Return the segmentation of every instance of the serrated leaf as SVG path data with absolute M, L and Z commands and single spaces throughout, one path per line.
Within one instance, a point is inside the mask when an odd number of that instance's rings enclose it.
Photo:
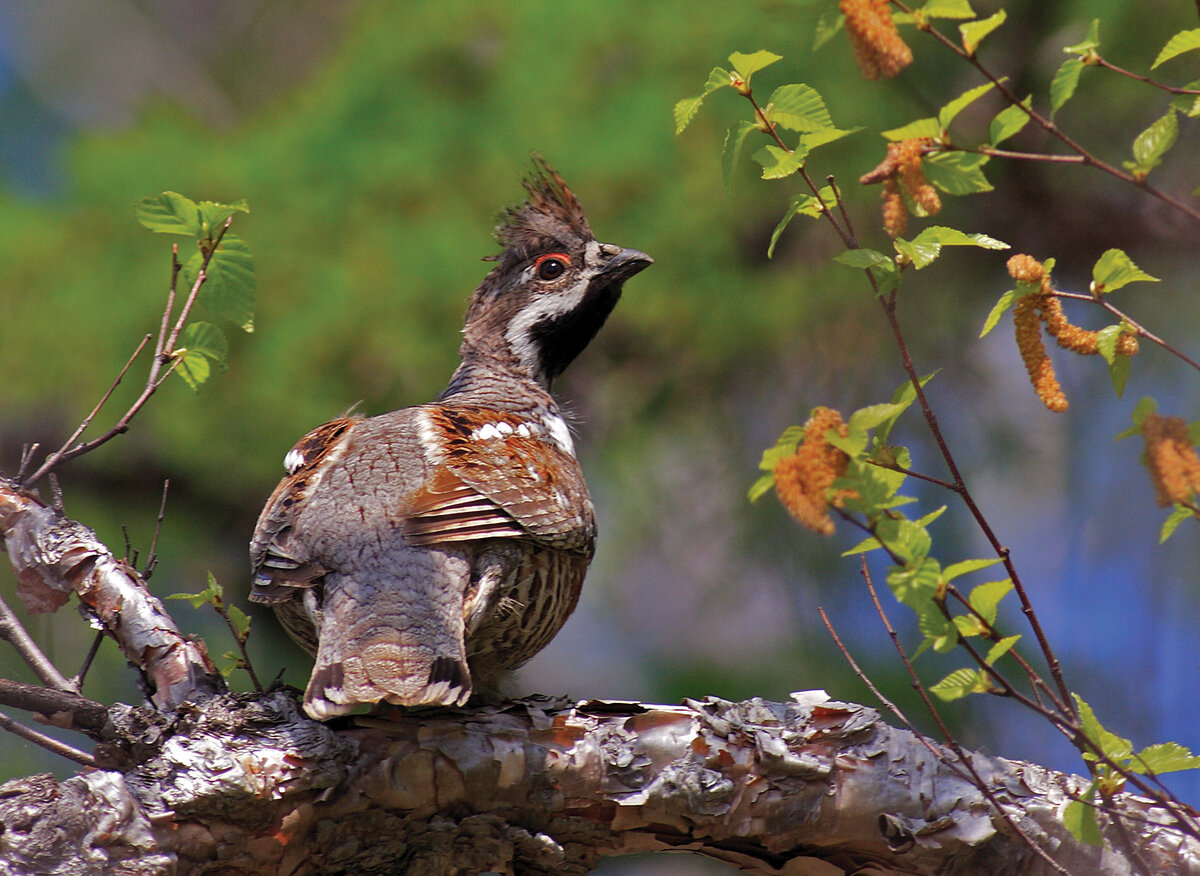
M 1175 108 L 1168 108 L 1167 113 L 1149 126 L 1137 136 L 1132 147 L 1134 162 L 1124 162 L 1124 166 L 1140 179 L 1161 162 L 1164 155 L 1175 145 L 1179 134 L 1177 114 Z
M 786 211 L 774 230 L 770 239 L 767 254 L 768 258 L 772 258 L 775 247 L 780 237 L 793 218 L 797 215 L 804 215 L 818 218 L 821 214 L 820 202 L 812 195 L 804 194 L 798 194 L 792 198 Z M 832 187 L 826 186 L 820 190 L 821 197 L 827 205 L 834 203 L 835 198 Z
M 968 604 L 990 624 L 994 624 L 998 613 L 998 607 L 1004 596 L 1013 589 L 1011 579 L 1006 578 L 998 581 L 987 582 L 974 587 L 968 597 Z
M 230 604 L 227 609 L 227 613 L 231 622 L 233 623 L 238 639 L 243 642 L 248 638 L 251 627 L 252 621 L 246 614 L 235 605 Z
M 769 180 L 785 178 L 795 173 L 802 167 L 807 156 L 807 148 L 799 148 L 788 152 L 775 145 L 767 145 L 756 151 L 753 157 L 755 161 L 762 166 L 762 178 Z
M 1200 117 L 1200 94 L 1191 93 L 1177 94 L 1170 102 L 1171 107 L 1191 118 Z M 1193 92 L 1200 89 L 1200 80 L 1195 80 L 1183 87 Z
M 937 561 L 926 556 L 916 562 L 913 568 L 894 566 L 890 568 L 887 577 L 887 584 L 898 601 L 911 607 L 918 607 L 923 602 L 930 599 L 936 591 L 938 576 L 940 572 Z M 892 550 L 901 553 L 901 547 L 920 547 L 930 537 L 923 529 L 914 525 L 911 521 L 901 521 L 908 524 L 896 538 L 890 539 L 885 537 L 881 540 Z M 913 540 L 918 540 L 919 543 L 910 545 Z
M 973 56 L 982 40 L 1006 20 L 1006 11 L 1002 9 L 986 19 L 970 22 L 959 26 L 963 47 L 969 56 Z
M 197 300 L 215 314 L 234 323 L 248 333 L 254 330 L 254 309 L 256 285 L 255 262 L 249 247 L 236 235 L 226 233 L 219 248 L 214 252 L 207 269 L 205 282 Z M 203 253 L 198 251 L 184 264 L 183 273 L 188 286 L 194 284 L 203 262 Z
M 841 129 L 830 127 L 804 133 L 799 137 L 799 142 L 810 151 L 820 146 L 827 145 L 864 129 L 861 125 L 850 129 Z
M 1132 368 L 1131 356 L 1118 356 L 1108 366 L 1110 381 L 1118 398 L 1122 397 Z
M 985 657 L 985 663 L 990 666 L 994 664 L 1001 657 L 1014 647 L 1021 637 L 1020 635 L 1014 635 L 1003 638 L 999 641 L 993 644 Z
M 205 590 L 197 593 L 177 593 L 168 595 L 167 599 L 185 599 L 196 609 L 206 604 L 220 605 L 223 597 L 223 589 L 210 571 L 207 576 L 207 586 Z
M 180 336 L 175 354 L 180 361 L 175 370 L 186 383 L 194 390 L 207 381 L 214 364 L 224 371 L 228 350 L 228 344 L 224 334 L 219 328 L 207 322 L 198 321 L 187 324 Z
M 997 558 L 979 558 L 970 559 L 954 563 L 944 569 L 942 576 L 943 582 L 948 582 L 956 578 L 980 569 L 988 568 L 1002 561 Z
M 833 258 L 835 262 L 854 268 L 884 267 L 889 268 L 894 267 L 893 260 L 884 254 L 870 248 L 861 248 L 844 251 Z
M 1116 347 L 1123 330 L 1121 325 L 1112 325 L 1098 331 L 1096 338 L 1098 351 L 1109 365 L 1113 364 L 1116 357 Z
M 209 201 L 202 201 L 197 205 L 199 210 L 201 225 L 201 236 L 205 238 L 214 238 L 219 235 L 221 228 L 230 217 L 239 212 L 249 214 L 250 210 L 246 201 L 243 199 L 233 204 L 226 204 Z
M 808 85 L 796 83 L 781 86 L 774 91 L 769 102 L 772 108 L 770 115 L 771 121 L 784 128 L 798 132 L 810 132 L 834 128 L 831 116 L 821 95 Z
M 888 130 L 882 132 L 882 136 L 889 140 L 894 141 L 929 137 L 937 139 L 942 135 L 942 128 L 936 118 L 922 118 L 899 127 Z
M 1129 766 L 1133 772 L 1159 774 L 1176 771 L 1200 768 L 1200 757 L 1192 755 L 1189 749 L 1175 742 L 1167 742 L 1147 746 L 1133 756 Z
M 135 217 L 140 224 L 154 232 L 185 235 L 197 239 L 203 237 L 200 211 L 198 205 L 190 199 L 175 192 L 167 191 L 156 197 L 144 197 L 135 206 Z
M 866 430 L 873 429 L 889 420 L 893 420 L 909 406 L 907 403 L 881 403 L 862 408 L 854 411 L 849 420 L 848 426 L 852 430 Z
M 1063 47 L 1063 52 L 1069 54 L 1085 54 L 1093 51 L 1099 48 L 1100 44 L 1098 32 L 1100 23 L 1099 18 L 1091 20 L 1088 30 L 1087 35 L 1082 42 L 1069 46 Z
M 1133 282 L 1143 281 L 1148 282 L 1160 282 L 1159 278 L 1150 275 L 1140 269 L 1124 251 L 1114 248 L 1106 251 L 1095 264 L 1093 270 L 1093 291 L 1100 293 L 1112 291 Z
M 794 453 L 804 435 L 804 426 L 789 426 L 781 434 L 773 446 L 764 450 L 758 468 L 763 471 L 773 471 L 778 462 L 785 457 Z
M 992 120 L 989 126 L 989 144 L 995 146 L 1020 132 L 1030 122 L 1030 115 L 1021 107 L 1030 108 L 1032 101 L 1032 94 L 1023 100 L 1020 105 L 1011 105 L 998 113 Z
M 895 409 L 895 415 L 877 425 L 876 439 L 879 445 L 886 443 L 892 429 L 902 413 L 910 407 L 917 397 L 916 391 L 911 381 L 904 381 L 893 394 L 891 402 Z M 936 371 L 919 378 L 919 384 L 923 387 L 930 381 L 937 372 Z M 897 448 L 897 462 L 901 463 L 900 454 L 907 460 L 907 450 L 903 448 Z M 908 468 L 907 464 L 901 466 Z
M 1017 290 L 1013 289 L 1005 292 L 997 301 L 989 313 L 981 330 L 979 337 L 981 338 L 985 336 L 998 324 L 999 320 L 1003 315 L 1010 308 L 1017 297 Z
M 929 19 L 933 18 L 960 19 L 975 18 L 976 14 L 970 6 L 969 0 L 928 0 L 918 11 L 922 17 Z
M 837 34 L 843 27 L 844 17 L 836 7 L 829 6 L 822 11 L 814 27 L 812 51 L 817 51 Z
M 1075 93 L 1084 64 L 1080 58 L 1070 58 L 1061 65 L 1056 72 L 1050 85 L 1051 113 L 1051 119 Z
M 928 181 L 941 190 L 949 194 L 959 196 L 991 191 L 993 187 L 984 174 L 982 168 L 989 160 L 987 156 L 961 151 L 945 151 L 928 154 L 923 159 L 923 166 Z
M 764 50 L 760 50 L 752 53 L 733 52 L 728 59 L 734 70 L 747 84 L 754 73 L 782 59 L 782 56 Z
M 1077 840 L 1094 847 L 1101 847 L 1104 843 L 1097 821 L 1095 808 L 1087 803 L 1080 800 L 1071 800 L 1064 809 L 1063 816 L 1063 824 Z M 1094 784 L 1088 793 L 1089 800 L 1094 790 Z
M 1200 48 L 1200 28 L 1180 31 L 1169 39 L 1152 64 L 1151 69 L 1155 69 L 1161 64 L 1183 53 Z
M 1099 722 L 1090 706 L 1079 695 L 1072 693 L 1079 713 L 1081 728 L 1084 733 L 1099 749 L 1103 755 L 1115 761 L 1119 761 L 1129 757 L 1132 752 L 1132 742 L 1105 729 Z M 1084 759 L 1095 760 L 1097 756 L 1089 750 L 1083 754 Z
M 1194 512 L 1186 506 L 1176 503 L 1171 513 L 1164 522 L 1160 530 L 1159 543 L 1165 543 L 1171 536 L 1182 522 L 1195 516 Z
M 939 109 L 937 118 L 939 126 L 943 129 L 948 129 L 955 117 L 964 109 L 995 87 L 995 83 L 989 82 L 968 90 Z
M 953 701 L 978 691 L 982 680 L 981 671 L 964 668 L 950 673 L 940 681 L 930 687 L 930 692 L 944 701 Z
M 700 108 L 707 95 L 716 90 L 723 87 L 730 87 L 732 83 L 729 71 L 716 66 L 710 73 L 708 80 L 701 94 L 688 98 L 682 99 L 675 104 L 673 112 L 675 123 L 675 135 L 680 134 L 692 120 Z
M 938 257 L 942 246 L 951 245 L 967 245 L 990 249 L 1008 249 L 1008 245 L 987 235 L 976 233 L 968 234 L 952 228 L 943 226 L 932 226 L 923 230 L 911 242 L 897 237 L 893 243 L 897 251 L 910 259 L 914 267 L 918 269 L 925 267 Z
M 721 158 L 723 177 L 727 193 L 731 193 L 735 170 L 740 161 L 741 154 L 748 134 L 756 128 L 755 124 L 744 120 L 734 123 L 728 130 L 726 136 Z
M 922 244 L 897 237 L 893 242 L 894 247 L 899 254 L 904 257 L 917 269 L 921 269 L 932 263 L 940 253 L 941 247 L 936 244 Z

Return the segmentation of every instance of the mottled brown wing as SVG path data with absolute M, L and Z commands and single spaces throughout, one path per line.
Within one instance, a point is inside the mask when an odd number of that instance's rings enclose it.
M 328 465 L 344 452 L 350 430 L 361 418 L 343 417 L 320 426 L 305 435 L 285 457 L 285 468 L 289 474 L 277 486 L 260 515 L 250 546 L 250 556 L 254 580 L 250 599 L 255 602 L 278 603 L 291 598 L 295 589 L 313 586 L 328 570 L 310 555 L 308 548 L 292 537 L 292 525 L 303 503 L 316 487 Z
M 438 433 L 440 457 L 435 460 L 436 469 L 424 488 L 410 498 L 403 531 L 410 543 L 421 544 L 499 537 L 528 538 L 551 547 L 591 555 L 595 542 L 594 511 L 577 461 L 539 428 L 520 428 L 520 421 L 490 409 L 427 408 L 428 424 Z

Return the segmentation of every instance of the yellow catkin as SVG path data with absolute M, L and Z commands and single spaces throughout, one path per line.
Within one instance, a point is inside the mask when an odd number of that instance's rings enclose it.
M 1045 272 L 1043 264 L 1027 254 L 1016 254 L 1009 258 L 1007 265 L 1008 272 L 1014 279 L 1030 283 L 1040 283 L 1045 276 Z
M 887 234 L 893 239 L 903 236 L 907 229 L 908 215 L 899 186 L 894 176 L 884 180 L 883 191 L 883 203 L 882 210 L 883 226 Z
M 911 63 L 913 59 L 912 52 L 897 32 L 888 0 L 839 0 L 840 11 L 845 15 L 845 28 L 851 42 L 856 59 L 865 78 L 872 80 L 892 78 Z
M 852 492 L 840 490 L 829 496 L 829 490 L 835 480 L 845 474 L 849 459 L 845 453 L 832 446 L 825 438 L 825 433 L 832 428 L 842 435 L 847 434 L 848 429 L 837 410 L 818 406 L 805 425 L 803 437 L 795 453 L 780 460 L 773 469 L 777 495 L 784 506 L 800 524 L 824 536 L 834 533 L 834 524 L 828 512 L 830 504 L 839 507 Z
M 1054 373 L 1053 367 L 1042 342 L 1040 321 L 1034 296 L 1025 296 L 1019 300 L 1014 310 L 1014 322 L 1017 345 L 1035 391 L 1048 409 L 1054 412 L 1064 412 L 1069 404 Z
M 1158 503 L 1163 506 L 1191 502 L 1194 494 L 1200 490 L 1200 458 L 1189 438 L 1186 425 L 1182 419 L 1175 417 L 1163 417 L 1155 413 L 1148 413 L 1142 423 L 1142 434 L 1146 444 L 1146 461 L 1155 490 Z
M 1059 346 L 1082 355 L 1094 355 L 1099 353 L 1098 340 L 1099 332 L 1084 329 L 1071 323 L 1064 313 L 1061 302 L 1055 297 L 1044 293 L 1037 296 L 1037 306 L 1049 334 L 1055 337 Z M 1139 349 L 1137 336 L 1123 333 L 1117 340 L 1116 351 L 1118 355 L 1130 356 L 1136 354 Z

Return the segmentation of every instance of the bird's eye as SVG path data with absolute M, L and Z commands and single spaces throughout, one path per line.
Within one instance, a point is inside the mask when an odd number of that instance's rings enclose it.
M 553 280 L 559 278 L 565 271 L 571 259 L 565 253 L 551 253 L 539 257 L 535 264 L 535 270 L 539 278 L 543 280 Z

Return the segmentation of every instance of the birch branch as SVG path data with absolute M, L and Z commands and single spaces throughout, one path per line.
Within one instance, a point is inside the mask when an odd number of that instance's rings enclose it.
M 1079 876 L 1194 873 L 1200 865 L 1200 844 L 1171 828 L 1150 801 L 1124 794 L 1113 801 L 1124 826 L 1101 812 L 1102 847 L 1076 842 L 1062 822 L 1063 809 L 1087 782 L 1031 764 L 970 753 L 973 766 L 1010 817 L 1004 820 L 955 765 L 952 753 L 910 732 L 889 727 L 868 707 L 831 701 L 821 692 L 796 693 L 790 703 L 706 701 L 677 706 L 532 700 L 468 710 L 394 710 L 326 725 L 308 720 L 286 690 L 263 695 L 216 697 L 172 715 L 118 706 L 111 709 L 113 740 L 97 749 L 96 760 L 108 767 L 59 783 L 41 776 L 0 785 L 0 823 L 6 824 L 0 866 L 18 869 L 34 859 L 53 863 L 38 873 L 82 876 L 113 871 L 186 875 L 210 872 L 218 860 L 222 874 L 299 874 L 385 872 L 430 876 L 458 873 L 585 874 L 604 856 L 662 850 L 689 850 L 759 874 L 1043 874 L 1051 870 L 1012 829 L 1014 823 L 1064 869 Z M 29 824 L 26 834 L 12 829 L 14 817 Z
M 29 613 L 56 611 L 75 593 L 88 612 L 118 644 L 128 660 L 144 674 L 154 705 L 165 710 L 217 692 L 225 688 L 201 644 L 184 637 L 157 598 L 150 594 L 136 570 L 113 556 L 91 529 L 65 517 L 7 479 L 0 477 L 0 532 L 17 577 L 18 593 Z

